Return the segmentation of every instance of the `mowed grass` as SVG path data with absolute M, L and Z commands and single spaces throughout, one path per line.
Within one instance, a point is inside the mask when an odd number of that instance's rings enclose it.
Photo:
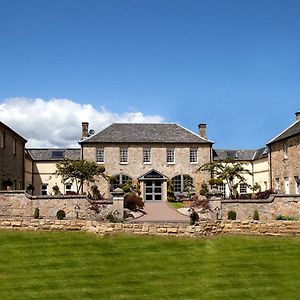
M 0 231 L 0 299 L 300 299 L 300 238 L 290 237 L 261 237 L 227 236 L 208 238 L 190 239 L 147 237 L 122 235 L 107 237 L 100 237 L 83 233 L 59 232 L 30 232 Z

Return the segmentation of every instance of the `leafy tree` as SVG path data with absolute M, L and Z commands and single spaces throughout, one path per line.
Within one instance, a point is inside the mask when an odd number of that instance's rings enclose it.
M 209 191 L 208 186 L 203 180 L 203 184 L 202 182 L 199 194 L 203 196 L 206 196 L 207 198 Z
M 246 183 L 246 180 L 243 174 L 247 174 L 252 175 L 250 171 L 244 168 L 243 163 L 236 162 L 232 160 L 225 160 L 223 161 L 219 161 L 207 163 L 201 166 L 198 170 L 200 172 L 210 172 L 214 178 L 214 183 L 221 182 L 225 182 L 228 186 L 230 193 L 230 198 L 235 198 L 237 191 L 236 191 L 239 184 L 243 183 L 250 187 L 250 185 Z
M 75 160 L 65 159 L 61 162 L 56 164 L 57 169 L 55 173 L 56 176 L 62 176 L 62 182 L 71 182 L 71 183 L 75 182 L 77 191 L 78 194 L 82 189 L 84 182 L 95 182 L 95 176 L 101 176 L 107 180 L 107 177 L 104 172 L 105 172 L 105 167 L 102 165 L 98 165 L 94 162 L 80 159 Z

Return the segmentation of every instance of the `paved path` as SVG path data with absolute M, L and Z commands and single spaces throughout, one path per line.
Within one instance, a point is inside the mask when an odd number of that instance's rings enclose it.
M 153 201 L 149 202 L 145 202 L 144 210 L 146 213 L 145 215 L 133 221 L 134 223 L 151 222 L 180 222 L 185 223 L 190 221 L 190 218 L 181 214 L 174 209 L 169 207 L 167 203 L 163 201 L 151 202 Z

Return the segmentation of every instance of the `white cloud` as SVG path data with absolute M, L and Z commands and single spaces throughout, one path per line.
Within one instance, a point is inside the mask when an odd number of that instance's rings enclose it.
M 121 114 L 115 113 L 108 111 L 103 107 L 97 109 L 90 104 L 80 104 L 68 99 L 58 99 L 54 98 L 49 100 L 40 99 L 40 98 L 35 99 L 21 98 L 19 97 L 6 99 L 0 102 L 0 120 L 28 140 L 26 147 L 79 147 L 78 142 L 81 136 L 81 122 L 86 121 L 90 123 L 90 127 L 97 132 L 114 122 L 135 123 L 159 123 L 163 121 L 163 117 L 158 115 L 145 115 L 140 112 L 125 112 Z

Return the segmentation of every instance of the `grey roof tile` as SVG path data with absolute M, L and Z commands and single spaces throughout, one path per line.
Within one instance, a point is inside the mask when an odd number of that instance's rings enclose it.
M 253 160 L 256 150 L 236 150 L 218 149 L 213 149 L 213 160 L 217 160 L 215 161 L 222 160 L 231 159 L 235 161 L 242 161 L 249 160 Z
M 34 161 L 57 161 L 65 159 L 63 158 L 74 159 L 80 159 L 81 154 L 81 150 L 80 148 L 74 149 L 76 148 L 61 148 L 41 149 L 35 149 L 31 148 L 33 149 L 26 149 L 26 150 Z M 61 152 L 61 156 L 60 154 L 59 152 Z
M 131 123 L 115 123 L 96 134 L 86 139 L 79 142 L 80 144 L 91 143 L 173 143 L 177 144 L 188 143 L 207 143 L 212 144 L 213 142 L 203 138 L 196 134 L 176 124 L 153 124 L 145 123 L 141 124 Z
M 254 156 L 254 160 L 266 158 L 268 157 L 269 151 L 268 147 L 264 147 L 259 149 L 258 149 L 255 154 Z
M 282 132 L 271 140 L 271 141 L 266 144 L 269 145 L 276 142 L 283 140 L 296 135 L 299 134 L 300 134 L 300 121 L 296 121 L 289 127 Z

